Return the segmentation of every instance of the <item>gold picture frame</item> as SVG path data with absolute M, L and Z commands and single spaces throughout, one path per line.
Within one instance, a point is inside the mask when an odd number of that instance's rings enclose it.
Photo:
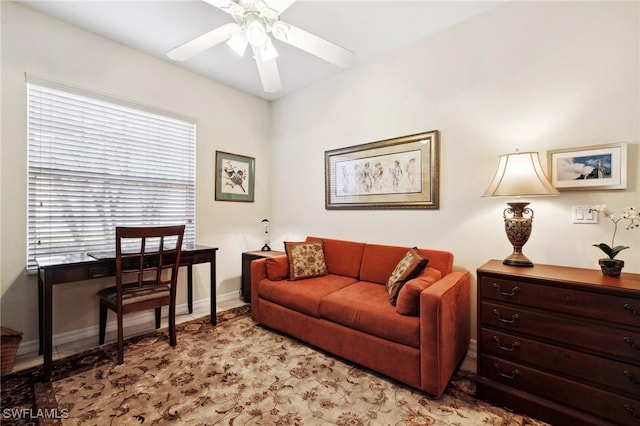
M 427 132 L 405 136 L 343 148 L 325 151 L 325 209 L 439 209 L 439 132 L 434 130 Z

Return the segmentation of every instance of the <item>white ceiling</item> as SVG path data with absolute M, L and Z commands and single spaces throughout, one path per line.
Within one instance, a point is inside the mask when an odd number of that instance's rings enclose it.
M 339 73 L 342 69 L 296 48 L 273 39 L 279 54 L 277 60 L 283 87 L 278 93 L 264 93 L 255 64 L 249 54 L 239 58 L 224 42 L 184 62 L 174 62 L 167 58 L 166 52 L 208 31 L 233 21 L 230 15 L 203 1 L 197 0 L 88 1 L 84 0 L 20 0 L 19 3 L 132 48 L 162 59 L 266 100 L 276 99 Z M 356 65 L 422 38 L 502 4 L 507 0 L 485 1 L 433 1 L 429 0 L 399 1 L 381 1 L 299 0 L 281 14 L 281 20 L 324 38 L 355 53 Z

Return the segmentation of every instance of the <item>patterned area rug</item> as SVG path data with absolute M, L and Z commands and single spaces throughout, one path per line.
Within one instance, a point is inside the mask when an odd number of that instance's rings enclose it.
M 443 396 L 436 398 L 319 351 L 288 337 L 256 325 L 249 316 L 249 306 L 219 313 L 217 328 L 210 327 L 207 317 L 178 326 L 178 347 L 170 348 L 165 332 L 155 332 L 128 341 L 125 351 L 125 363 L 119 366 L 114 363 L 116 356 L 115 345 L 109 345 L 56 362 L 52 384 L 33 383 L 39 369 L 9 375 L 2 383 L 3 424 L 37 424 L 33 421 L 7 418 L 5 408 L 29 407 L 31 415 L 43 424 L 84 425 L 182 424 L 205 425 L 519 425 L 544 425 L 544 423 L 497 408 L 474 398 L 474 374 L 462 370 L 458 371 Z M 35 404 L 32 408 L 25 399 L 33 384 Z

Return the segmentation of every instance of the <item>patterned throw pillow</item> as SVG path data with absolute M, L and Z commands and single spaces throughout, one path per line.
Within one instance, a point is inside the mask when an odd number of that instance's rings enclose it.
M 398 294 L 403 285 L 410 279 L 421 273 L 428 264 L 428 259 L 424 257 L 416 247 L 415 247 L 408 250 L 404 257 L 399 262 L 389 278 L 386 287 L 389 294 L 389 301 L 394 307 L 396 304 Z
M 323 248 L 323 244 L 320 240 L 315 242 L 285 242 L 285 249 L 288 257 L 289 267 L 289 280 L 295 280 L 320 276 L 327 275 L 328 271 L 326 267 Z

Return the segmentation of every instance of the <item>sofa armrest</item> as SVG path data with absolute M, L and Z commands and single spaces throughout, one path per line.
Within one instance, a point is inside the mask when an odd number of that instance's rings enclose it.
M 453 373 L 466 354 L 470 341 L 470 318 L 471 314 L 470 295 L 470 275 L 468 271 L 454 271 L 421 292 L 420 297 L 420 320 L 421 376 L 422 388 L 439 397 L 443 392 Z
M 260 322 L 260 312 L 258 300 L 258 283 L 262 280 L 267 278 L 266 258 L 262 258 L 251 261 L 251 305 L 252 317 L 255 321 Z

